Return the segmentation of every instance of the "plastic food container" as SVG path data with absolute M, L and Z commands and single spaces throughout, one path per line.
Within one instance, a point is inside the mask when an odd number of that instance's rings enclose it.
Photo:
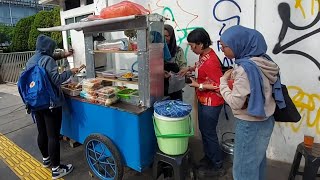
M 134 89 L 123 89 L 125 90 L 120 90 L 117 95 L 121 98 L 125 98 L 123 99 L 127 98 L 134 93 L 135 93 L 138 91 Z
M 71 86 L 68 84 L 64 84 L 66 85 L 62 85 L 61 88 L 64 94 L 66 94 L 70 96 L 79 96 L 82 89 L 81 90 L 81 85 L 80 87 L 75 89 L 76 88 L 72 88 L 76 86 L 77 85 Z
M 89 97 L 91 98 L 87 98 L 87 101 L 91 103 L 97 103 L 97 98 L 93 97 Z
M 93 96 L 87 93 L 88 92 L 81 91 L 80 94 L 80 96 L 86 99 L 90 102 L 92 103 L 96 103 L 97 96 Z
M 124 51 L 128 50 L 128 46 L 129 42 L 127 38 L 122 38 L 120 39 L 111 40 L 105 41 L 101 41 L 97 42 L 96 49 L 101 50 L 124 50 Z
M 102 77 L 116 79 L 117 78 L 115 73 L 112 71 L 104 71 L 102 72 L 101 73 Z
M 96 91 L 97 95 L 102 98 L 112 98 L 116 96 L 115 94 L 116 90 L 114 87 L 106 87 L 102 88 Z
M 90 94 L 90 92 L 94 93 L 97 89 L 99 89 L 103 87 L 101 84 L 100 86 L 91 88 L 86 87 L 82 87 L 82 91 L 89 92 Z
M 138 75 L 138 73 L 134 72 L 133 74 L 132 81 L 136 81 L 137 82 L 139 78 Z
M 94 90 L 85 89 L 87 90 L 85 92 L 89 95 L 93 96 L 97 96 L 97 92 Z
M 120 91 L 125 90 L 123 89 L 127 89 L 127 87 L 126 86 L 116 86 L 115 88 L 116 94 Z
M 125 89 L 120 91 L 119 90 L 118 94 L 117 94 L 121 101 L 129 103 L 135 105 L 140 105 L 140 99 L 138 93 L 138 91 L 137 90 L 129 89 Z
M 97 79 L 93 78 L 89 79 L 84 79 L 83 82 L 82 87 L 85 89 L 96 89 L 100 87 L 102 80 Z
M 102 98 L 98 97 L 96 100 L 97 103 L 103 105 L 110 105 L 116 102 L 117 102 L 118 99 L 117 96 L 115 96 L 111 98 Z
M 134 76 L 135 75 L 131 72 L 123 72 L 125 73 L 120 73 L 116 75 L 117 79 L 125 81 L 132 81 L 132 79 Z
M 123 81 L 132 81 L 132 78 L 125 78 L 119 77 L 116 79 Z

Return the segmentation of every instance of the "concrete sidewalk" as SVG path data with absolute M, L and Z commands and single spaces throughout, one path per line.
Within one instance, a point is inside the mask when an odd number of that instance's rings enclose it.
M 38 149 L 36 141 L 37 135 L 37 130 L 35 125 L 29 115 L 26 115 L 23 105 L 19 96 L 15 85 L 0 84 L 0 133 L 4 135 L 36 159 L 40 161 L 42 157 Z M 63 179 L 70 179 L 85 180 L 92 179 L 89 175 L 89 168 L 85 159 L 83 145 L 72 149 L 67 141 L 61 141 L 61 157 L 62 163 L 72 163 L 75 168 L 72 173 Z M 268 161 L 267 176 L 267 180 L 283 180 L 287 179 L 291 165 L 273 161 Z M 148 180 L 152 179 L 152 173 L 151 168 L 147 169 L 145 172 L 141 173 L 136 172 L 127 168 L 125 172 L 124 180 Z M 0 156 L 0 180 L 12 180 L 19 179 L 8 167 L 5 163 L 2 162 Z M 190 148 L 193 153 L 195 161 L 198 161 L 202 156 L 202 148 L 200 139 L 190 139 Z M 224 163 L 228 173 L 224 176 L 216 179 L 221 180 L 232 180 L 232 164 L 228 163 Z M 214 178 L 206 178 L 210 180 Z

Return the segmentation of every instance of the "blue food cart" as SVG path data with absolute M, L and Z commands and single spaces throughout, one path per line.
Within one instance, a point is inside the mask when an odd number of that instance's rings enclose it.
M 138 89 L 138 103 L 134 104 L 120 101 L 114 104 L 106 106 L 93 103 L 86 100 L 78 96 L 66 96 L 66 105 L 63 110 L 63 118 L 61 134 L 83 144 L 86 159 L 89 166 L 94 175 L 101 179 L 122 179 L 124 166 L 126 166 L 140 172 L 152 164 L 154 155 L 156 150 L 156 140 L 152 120 L 153 110 L 152 106 L 154 102 L 163 98 L 163 40 L 154 40 L 163 37 L 163 27 L 164 19 L 161 15 L 155 14 L 150 15 L 132 16 L 76 23 L 57 27 L 47 28 L 40 28 L 39 31 L 63 31 L 73 29 L 82 30 L 84 35 L 86 71 L 86 78 L 96 78 L 114 84 L 134 86 Z M 116 69 L 116 65 L 115 61 L 125 61 L 125 58 L 117 59 L 109 54 L 131 54 L 136 57 L 138 68 L 138 81 L 130 81 L 101 77 L 97 77 L 100 62 L 96 61 L 97 56 L 105 60 L 105 64 Z M 94 45 L 96 43 L 94 38 L 99 34 L 103 35 L 107 41 L 112 39 L 112 31 L 135 30 L 136 34 L 137 49 L 133 50 L 120 51 L 116 50 L 97 50 Z

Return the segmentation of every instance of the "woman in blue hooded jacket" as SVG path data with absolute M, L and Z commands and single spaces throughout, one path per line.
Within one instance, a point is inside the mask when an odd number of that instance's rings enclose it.
M 232 70 L 227 71 L 220 79 L 220 90 L 221 94 L 225 100 L 230 106 L 234 115 L 236 120 L 235 135 L 234 158 L 233 165 L 233 176 L 235 180 L 265 180 L 266 156 L 266 152 L 273 129 L 274 125 L 274 119 L 273 115 L 276 105 L 280 107 L 285 106 L 282 98 L 276 100 L 272 97 L 278 97 L 278 93 L 282 93 L 279 88 L 280 82 L 278 78 L 279 68 L 266 54 L 267 46 L 263 36 L 256 30 L 237 25 L 226 30 L 221 36 L 220 42 L 222 50 L 227 58 L 234 59 L 237 66 Z M 275 96 L 272 93 L 275 92 Z
M 79 68 L 73 68 L 64 72 L 59 75 L 58 67 L 56 63 L 55 59 L 62 58 L 72 54 L 53 54 L 56 47 L 56 43 L 50 37 L 40 34 L 37 39 L 35 54 L 30 58 L 26 64 L 26 70 L 33 66 L 37 64 L 44 68 L 54 89 L 58 96 L 57 101 L 54 102 L 54 107 L 51 109 L 44 109 L 38 110 L 33 112 L 34 116 L 37 126 L 38 132 L 37 143 L 43 157 L 43 167 L 52 167 L 52 179 L 57 179 L 62 177 L 66 175 L 71 172 L 73 168 L 72 164 L 64 165 L 60 163 L 60 147 L 59 138 L 62 120 L 62 106 L 64 102 L 64 97 L 62 91 L 60 87 L 62 83 L 70 78 L 74 74 L 78 72 Z

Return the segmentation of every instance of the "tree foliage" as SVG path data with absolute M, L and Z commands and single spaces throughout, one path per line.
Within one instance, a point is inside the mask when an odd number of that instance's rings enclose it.
M 13 31 L 11 28 L 11 35 L 8 37 L 12 37 L 12 41 L 10 49 L 15 52 L 20 51 L 34 51 L 36 46 L 36 41 L 39 34 L 44 34 L 50 37 L 57 42 L 58 47 L 62 48 L 63 44 L 62 33 L 60 32 L 42 32 L 38 31 L 38 28 L 43 28 L 55 26 L 59 26 L 61 24 L 60 15 L 60 9 L 57 7 L 50 11 L 41 11 L 34 15 L 21 19 L 17 24 Z M 2 39 L 1 34 L 1 25 L 0 28 L 0 40 Z
M 53 26 L 60 26 L 61 24 L 60 13 L 60 9 L 61 8 L 57 7 L 53 9 L 51 13 L 52 13 L 53 21 Z M 59 48 L 63 48 L 63 43 L 62 32 L 58 31 L 60 32 L 52 32 L 51 34 L 51 38 L 56 41 L 57 45 Z
M 0 32 L 0 44 L 3 43 L 8 42 L 10 40 L 8 36 L 6 36 L 8 35 L 2 32 Z
M 52 27 L 53 25 L 52 11 L 39 11 L 35 16 L 35 18 L 31 27 L 31 29 L 29 35 L 28 44 L 28 48 L 31 50 L 35 50 L 36 46 L 36 42 L 38 35 L 43 34 L 49 36 L 51 36 L 51 32 L 42 32 L 38 31 L 38 28 L 43 28 Z
M 35 16 L 35 15 L 24 18 L 23 18 L 24 19 L 19 20 L 15 28 L 14 29 L 13 36 L 11 44 L 11 51 L 25 51 L 30 50 L 28 47 L 28 45 L 29 33 L 31 29 L 31 24 L 32 26 Z
M 6 26 L 2 24 L 0 24 L 0 43 L 5 43 L 6 41 L 10 42 L 12 38 L 13 34 L 14 27 L 8 26 Z

